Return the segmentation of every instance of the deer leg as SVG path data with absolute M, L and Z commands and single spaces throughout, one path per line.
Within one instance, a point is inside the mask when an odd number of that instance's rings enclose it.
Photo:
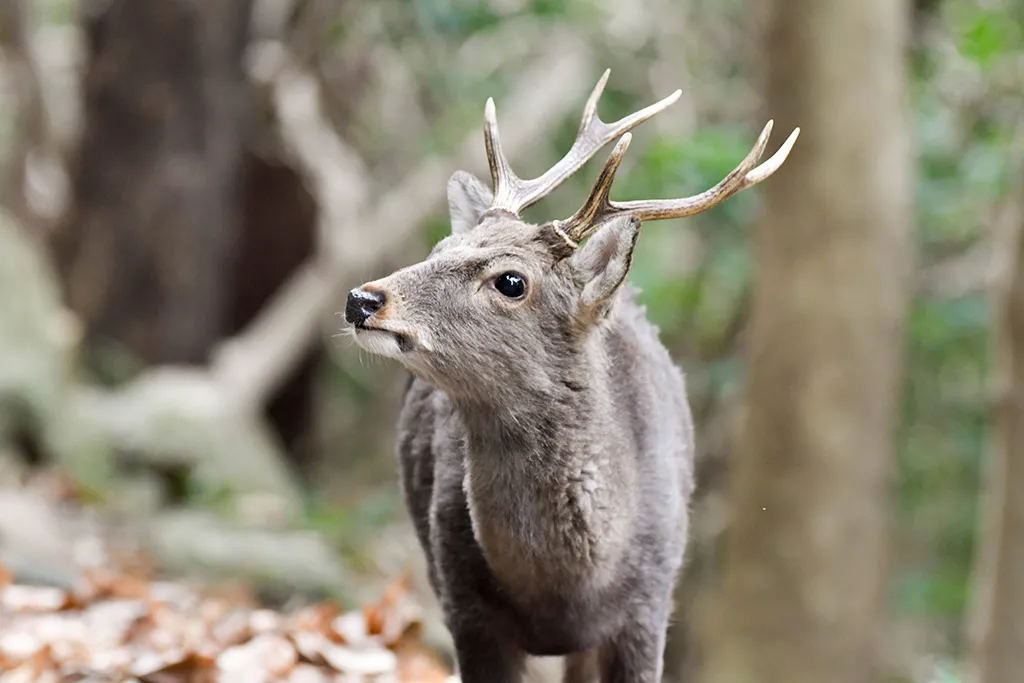
M 485 633 L 479 626 L 475 628 L 452 628 L 461 683 L 520 683 L 526 654 L 514 644 Z
M 596 649 L 567 655 L 565 659 L 565 668 L 563 676 L 563 683 L 595 683 L 599 680 L 598 658 Z
M 601 648 L 600 657 L 601 679 L 602 683 L 660 683 L 663 669 L 663 660 L 670 609 L 660 608 L 642 610 L 613 638 Z

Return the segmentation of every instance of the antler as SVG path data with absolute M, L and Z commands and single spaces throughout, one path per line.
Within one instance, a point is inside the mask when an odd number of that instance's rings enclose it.
M 681 94 L 681 89 L 658 102 L 613 123 L 604 123 L 597 114 L 597 105 L 610 74 L 610 69 L 605 71 L 587 101 L 576 139 L 568 153 L 544 174 L 534 179 L 527 180 L 519 178 L 512 170 L 501 148 L 493 98 L 486 102 L 484 132 L 486 151 L 493 183 L 494 199 L 490 209 L 501 209 L 518 215 L 521 210 L 535 203 L 547 195 L 578 170 L 602 148 L 609 142 L 659 113 L 675 102 Z
M 751 151 L 741 163 L 715 186 L 699 194 L 679 199 L 647 200 L 616 202 L 610 200 L 609 194 L 616 172 L 631 141 L 631 134 L 626 132 L 615 146 L 584 205 L 566 221 L 554 221 L 553 226 L 557 233 L 573 247 L 607 221 L 619 215 L 630 214 L 642 220 L 656 220 L 690 216 L 713 208 L 735 194 L 768 178 L 784 163 L 800 132 L 798 126 L 776 153 L 768 160 L 755 168 L 766 147 L 773 125 L 771 119 L 765 126 Z

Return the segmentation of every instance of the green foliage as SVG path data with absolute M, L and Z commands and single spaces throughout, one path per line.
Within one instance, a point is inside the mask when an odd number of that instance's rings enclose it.
M 501 22 L 522 15 L 532 15 L 551 20 L 561 19 L 571 16 L 576 4 L 571 0 L 522 0 L 518 2 L 483 2 L 476 0 L 404 0 L 402 4 L 409 6 L 415 14 L 422 30 L 429 31 L 449 40 L 461 40 L 476 33 L 483 32 L 496 28 Z
M 494 28 L 503 17 L 493 3 L 455 0 L 427 0 L 408 3 L 414 10 L 422 26 L 448 38 L 463 38 L 476 32 Z
M 672 345 L 682 344 L 684 339 L 697 350 L 700 357 L 712 356 L 733 324 L 736 310 L 749 288 L 752 264 L 744 233 L 750 222 L 755 191 L 742 194 L 707 213 L 691 219 L 659 222 L 645 227 L 646 232 L 677 231 L 704 226 L 701 237 L 707 246 L 696 268 L 672 277 L 665 277 L 664 255 L 660 243 L 640 242 L 635 256 L 632 279 L 643 291 L 643 299 L 654 322 L 663 328 L 665 340 Z M 743 158 L 749 149 L 749 134 L 737 128 L 714 127 L 706 129 L 690 140 L 654 140 L 640 156 L 636 165 L 623 176 L 616 192 L 624 197 L 671 197 L 698 192 L 718 182 Z
M 686 141 L 653 140 L 640 156 L 640 161 L 619 184 L 622 195 L 633 196 L 672 197 L 698 192 L 716 183 L 732 170 L 748 153 L 756 135 L 744 128 L 720 125 L 702 127 L 697 135 Z M 700 217 L 706 222 L 715 224 L 713 239 L 727 241 L 738 237 L 737 232 L 750 224 L 752 206 L 757 190 L 751 190 L 741 194 Z
M 345 560 L 348 566 L 358 571 L 373 569 L 374 558 L 368 550 L 400 513 L 399 504 L 392 490 L 382 488 L 371 492 L 355 505 L 340 506 L 318 496 L 312 496 L 305 503 L 301 522 L 302 526 L 315 530 L 325 537 Z
M 897 482 L 899 552 L 894 579 L 895 605 L 902 610 L 945 623 L 955 645 L 966 602 L 976 537 L 981 462 L 986 454 L 991 419 L 986 390 L 990 369 L 991 323 L 987 291 L 983 288 L 950 298 L 918 295 L 908 320 L 907 361 Z M 997 117 L 998 107 L 962 103 L 934 86 L 940 70 L 934 59 L 918 67 L 913 86 L 913 109 L 918 157 L 917 196 L 919 262 L 925 266 L 960 257 L 974 247 L 985 232 L 984 217 L 1009 190 L 1011 174 L 1010 142 L 1015 131 Z M 945 12 L 960 54 L 983 70 L 990 70 L 1020 47 L 1020 27 L 1003 7 L 979 8 L 970 3 L 948 2 Z
M 1008 52 L 1019 49 L 1022 38 L 1021 25 L 1008 15 L 1007 8 L 1005 6 L 993 8 L 972 7 L 966 10 L 965 15 L 961 20 L 960 32 L 958 44 L 960 53 L 983 68 L 989 67 Z

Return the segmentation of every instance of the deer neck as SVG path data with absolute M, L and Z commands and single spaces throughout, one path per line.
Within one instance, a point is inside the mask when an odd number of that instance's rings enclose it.
M 465 488 L 476 538 L 498 579 L 523 591 L 537 586 L 578 585 L 583 581 L 602 583 L 609 578 L 625 546 L 630 511 L 634 509 L 631 430 L 623 429 L 623 420 L 611 399 L 606 356 L 599 347 L 546 377 L 533 377 L 529 386 L 517 386 L 513 399 L 481 400 L 457 406 L 467 431 Z

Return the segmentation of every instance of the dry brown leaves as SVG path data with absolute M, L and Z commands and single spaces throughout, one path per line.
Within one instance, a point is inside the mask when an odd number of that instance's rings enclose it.
M 178 583 L 147 580 L 136 575 L 91 571 L 74 591 L 15 584 L 10 573 L 0 566 L 0 683 L 122 682 L 153 683 L 318 683 L 337 682 L 445 683 L 451 678 L 437 656 L 419 642 L 420 622 L 414 604 L 404 600 L 405 580 L 396 581 L 378 604 L 345 613 L 329 601 L 285 613 L 257 607 L 243 595 L 203 593 Z

